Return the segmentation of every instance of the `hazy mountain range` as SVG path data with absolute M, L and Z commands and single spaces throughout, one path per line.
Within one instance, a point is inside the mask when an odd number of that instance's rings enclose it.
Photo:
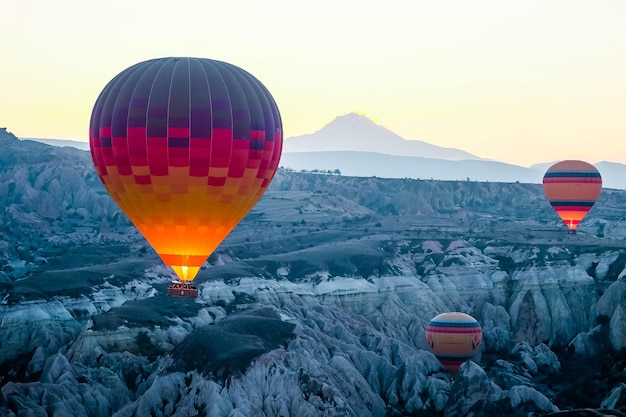
M 73 147 L 81 150 L 85 150 L 89 151 L 90 147 L 88 141 L 81 141 L 67 140 L 57 139 L 35 138 L 19 138 L 25 140 L 30 140 L 39 142 L 47 144 L 52 146 L 65 147 Z
M 556 161 L 553 161 L 526 167 L 485 159 L 459 149 L 439 147 L 422 141 L 405 139 L 362 115 L 351 113 L 337 118 L 321 129 L 312 134 L 288 138 L 285 140 L 281 165 L 298 170 L 332 170 L 339 169 L 343 175 L 364 176 L 375 176 L 387 178 L 411 178 L 500 182 L 514 182 L 541 183 L 546 169 Z M 595 165 L 602 175 L 604 188 L 626 189 L 626 165 L 608 162 L 600 162 Z
M 317 152 L 340 151 L 358 151 L 410 157 L 416 157 L 452 160 L 482 159 L 460 149 L 441 147 L 417 140 L 407 140 L 381 125 L 377 124 L 365 116 L 354 113 L 350 113 L 339 117 L 314 133 L 300 136 L 290 137 L 285 140 L 284 152 Z
M 339 170 L 343 175 L 365 177 L 459 180 L 506 182 L 541 183 L 546 169 L 556 161 L 551 161 L 526 167 L 485 159 L 459 149 L 441 147 L 418 140 L 407 140 L 381 125 L 362 115 L 350 113 L 337 118 L 319 130 L 311 134 L 285 138 L 281 166 L 298 171 L 303 170 Z M 626 165 L 604 161 L 594 164 L 602 175 L 604 188 L 626 189 Z M 56 146 L 70 146 L 84 150 L 90 149 L 87 142 L 65 140 L 29 138 L 33 140 Z

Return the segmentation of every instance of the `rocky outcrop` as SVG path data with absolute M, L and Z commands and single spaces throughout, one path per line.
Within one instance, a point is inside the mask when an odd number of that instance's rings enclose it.
M 280 171 L 267 194 L 207 262 L 197 278 L 201 296 L 196 300 L 171 299 L 163 295 L 171 275 L 105 194 L 86 152 L 11 139 L 0 140 L 0 237 L 0 415 L 155 415 L 280 416 L 356 415 L 365 416 L 428 415 L 438 416 L 543 415 L 573 409 L 623 409 L 625 375 L 624 274 L 626 247 L 619 232 L 626 193 L 604 190 L 594 219 L 581 225 L 579 235 L 566 235 L 536 185 L 398 180 L 311 175 Z M 473 315 L 483 327 L 483 350 L 452 377 L 426 348 L 424 332 L 431 317 L 451 309 Z
M 94 237 L 103 231 L 107 231 L 120 225 L 128 228 L 129 222 L 106 193 L 94 170 L 89 152 L 71 148 L 59 148 L 32 141 L 22 141 L 7 133 L 0 140 L 0 199 L 3 209 L 0 213 L 0 233 L 3 243 L 0 249 L 0 281 L 3 275 L 11 279 L 19 278 L 53 255 L 57 254 Z M 20 259 L 25 263 L 23 268 L 14 268 L 10 262 L 14 259 Z

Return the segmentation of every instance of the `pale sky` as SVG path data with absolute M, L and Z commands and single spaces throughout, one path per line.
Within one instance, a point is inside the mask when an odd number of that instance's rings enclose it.
M 397 0 L 319 0 L 308 2 L 293 0 L 88 0 L 4 0 L 0 28 L 0 124 L 21 138 L 32 137 L 88 141 L 89 117 L 96 98 L 108 81 L 127 67 L 144 60 L 167 56 L 194 56 L 228 61 L 252 73 L 271 91 L 282 114 L 285 138 L 315 132 L 339 115 L 359 111 L 406 139 L 419 139 L 439 146 L 460 148 L 479 156 L 521 165 L 567 159 L 582 159 L 592 163 L 604 160 L 626 164 L 626 0 L 457 0 L 453 1 Z

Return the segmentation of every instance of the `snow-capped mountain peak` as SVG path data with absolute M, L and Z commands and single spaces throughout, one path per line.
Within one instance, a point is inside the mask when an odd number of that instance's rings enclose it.
M 458 149 L 442 147 L 418 140 L 407 140 L 383 126 L 375 122 L 366 116 L 355 113 L 350 113 L 338 117 L 315 133 L 287 138 L 284 144 L 284 152 L 348 151 L 378 152 L 391 155 L 410 156 L 445 159 L 449 160 L 480 159 L 476 156 Z

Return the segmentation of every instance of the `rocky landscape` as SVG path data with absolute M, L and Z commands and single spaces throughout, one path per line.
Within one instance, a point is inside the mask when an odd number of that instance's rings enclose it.
M 89 152 L 18 140 L 6 131 L 0 136 L 0 416 L 506 416 L 626 416 L 626 191 L 606 189 L 575 235 L 570 235 L 549 206 L 539 184 L 368 178 L 279 171 L 265 196 L 205 264 L 196 281 L 201 291 L 198 300 L 167 298 L 166 288 L 173 276 L 109 198 L 94 172 Z M 425 326 L 435 314 L 456 310 L 473 315 L 483 327 L 484 347 L 481 355 L 465 363 L 457 375 L 450 376 L 425 346 Z

